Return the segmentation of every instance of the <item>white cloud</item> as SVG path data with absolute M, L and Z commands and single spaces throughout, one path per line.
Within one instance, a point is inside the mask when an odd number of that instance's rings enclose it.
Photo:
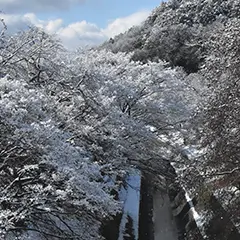
M 88 45 L 95 45 L 100 43 L 118 34 L 122 33 L 126 31 L 131 27 L 135 25 L 139 25 L 143 21 L 146 19 L 149 14 L 149 11 L 141 11 L 128 16 L 123 18 L 119 18 L 109 23 L 106 28 L 102 29 L 95 24 L 84 21 L 80 22 L 73 23 L 69 25 L 64 28 L 59 29 L 57 32 L 63 42 L 65 46 L 68 46 L 72 48 L 78 47 L 80 44 L 81 46 Z
M 59 29 L 63 24 L 63 20 L 61 19 L 55 19 L 57 20 L 52 20 L 48 21 L 48 22 L 45 27 L 45 30 L 49 33 L 56 33 L 57 29 Z
M 0 2 L 1 10 L 7 13 L 15 13 L 21 11 L 21 10 L 34 12 L 47 11 L 67 9 L 71 6 L 75 4 L 81 4 L 85 2 L 85 0 L 0 0 Z
M 8 29 L 8 33 L 12 34 L 13 33 L 26 29 L 29 26 L 36 26 L 44 29 L 48 32 L 50 33 L 54 33 L 60 28 L 63 23 L 63 21 L 62 19 L 58 19 L 46 21 L 38 19 L 36 15 L 32 13 L 28 13 L 28 14 L 21 15 L 9 14 L 0 14 L 0 18 L 3 19 L 6 24 Z
M 4 14 L 0 14 L 0 18 L 4 19 L 9 29 L 10 33 L 15 32 L 18 30 L 23 30 L 26 26 L 33 25 L 42 28 L 49 33 L 53 34 L 57 34 L 62 41 L 65 46 L 72 49 L 80 46 L 93 45 L 99 44 L 108 39 L 120 33 L 124 32 L 134 25 L 138 25 L 144 20 L 145 20 L 149 13 L 149 11 L 140 11 L 129 16 L 121 18 L 111 21 L 105 29 L 100 28 L 95 24 L 84 21 L 76 22 L 65 26 L 63 19 L 46 20 L 42 20 L 38 19 L 34 13 L 29 13 L 24 15 Z
M 117 19 L 109 23 L 109 24 L 106 29 L 103 30 L 104 33 L 109 37 L 111 37 L 121 33 L 124 32 L 130 28 L 135 25 L 139 25 L 143 20 L 145 20 L 150 13 L 150 11 L 146 11 L 140 11 L 133 14 L 129 16 L 121 18 L 117 18 Z
M 63 28 L 60 28 L 57 32 L 64 45 L 70 48 L 75 48 L 79 46 L 94 45 L 98 44 L 102 42 L 107 39 L 107 36 L 102 32 L 100 28 L 97 27 L 97 25 L 83 21 L 81 22 L 77 22 L 69 25 Z

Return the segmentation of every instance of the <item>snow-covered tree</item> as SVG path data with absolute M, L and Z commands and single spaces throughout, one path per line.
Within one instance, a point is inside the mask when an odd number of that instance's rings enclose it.
M 0 151 L 0 192 L 0 228 L 1 238 L 12 239 L 16 237 L 20 239 L 63 239 L 100 239 L 99 228 L 105 218 L 114 215 L 119 209 L 119 204 L 113 198 L 111 191 L 115 186 L 106 182 L 104 171 L 105 166 L 96 161 L 92 152 L 87 149 L 84 142 L 75 143 L 70 139 L 74 136 L 72 132 L 62 128 L 61 115 L 56 110 L 67 111 L 67 107 L 60 95 L 63 88 L 63 80 L 67 82 L 74 74 L 70 75 L 71 71 L 60 60 L 62 50 L 58 42 L 38 29 L 30 29 L 29 31 L 20 33 L 15 36 L 9 37 L 4 35 L 4 47 L 0 50 L 1 60 L 0 98 L 0 122 L 1 126 Z M 112 178 L 117 174 L 112 173 Z
M 70 239 L 98 239 L 98 228 L 105 217 L 113 214 L 118 210 L 118 205 L 109 194 L 111 189 L 105 182 L 101 173 L 102 166 L 92 160 L 92 155 L 82 146 L 76 146 L 69 141 L 71 133 L 61 131 L 48 112 L 48 103 L 53 100 L 41 91 L 31 88 L 25 81 L 11 80 L 6 77 L 0 79 L 0 88 L 1 98 L 0 102 L 1 122 L 1 149 L 0 153 L 1 159 L 0 171 L 1 185 L 0 203 L 1 209 L 0 221 L 2 237 L 6 235 L 8 240 L 22 232 L 27 232 L 23 239 L 36 237 L 40 239 L 57 239 L 63 237 Z
M 171 68 L 174 64 L 159 60 L 152 62 L 147 60 L 142 62 L 132 61 L 135 53 L 114 53 L 108 50 L 93 49 L 85 51 L 67 52 L 56 38 L 35 27 L 12 36 L 6 35 L 5 29 L 1 36 L 0 63 L 1 70 L 0 87 L 0 122 L 1 126 L 0 145 L 0 207 L 1 213 L 0 218 L 1 234 L 8 239 L 18 236 L 23 239 L 59 239 L 63 236 L 67 239 L 100 239 L 98 230 L 103 220 L 113 215 L 120 209 L 120 205 L 111 194 L 118 186 L 117 175 L 124 175 L 129 168 L 135 168 L 155 174 L 160 174 L 172 178 L 168 156 L 179 152 L 178 146 L 184 143 L 173 144 L 177 135 L 186 136 L 189 122 L 204 94 L 205 89 L 201 84 L 202 77 L 198 74 L 188 74 L 181 68 Z M 179 25 L 165 28 L 171 31 L 173 37 L 172 41 L 177 50 L 181 41 L 176 40 L 184 32 L 183 45 L 191 44 L 193 32 L 188 29 L 186 23 L 177 23 Z M 150 47 L 165 29 L 156 27 L 155 35 L 147 36 L 147 32 L 137 28 L 129 36 L 133 41 L 135 33 L 144 33 Z M 170 61 L 175 54 L 163 52 L 163 59 Z M 169 44 L 168 35 L 162 34 L 161 45 Z M 135 42 L 138 46 L 144 43 L 139 39 Z
M 240 140 L 238 136 L 239 128 L 239 79 L 239 31 L 240 21 L 236 19 L 227 24 L 223 27 L 218 29 L 212 33 L 211 41 L 208 45 L 209 53 L 206 63 L 202 71 L 209 83 L 212 93 L 207 106 L 204 112 L 203 122 L 204 124 L 204 142 L 209 148 L 209 153 L 208 157 L 211 164 L 220 171 L 239 171 L 239 155 L 238 144 Z M 239 186 L 239 180 L 238 178 L 234 180 L 236 186 Z M 234 177 L 237 172 L 231 176 Z

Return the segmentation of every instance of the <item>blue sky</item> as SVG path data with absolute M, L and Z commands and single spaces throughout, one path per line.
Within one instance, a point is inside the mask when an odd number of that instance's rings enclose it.
M 88 22 L 96 23 L 100 27 L 106 27 L 109 22 L 119 18 L 127 16 L 139 11 L 144 10 L 148 10 L 150 11 L 160 4 L 160 0 L 89 0 L 82 4 L 76 5 L 72 7 L 68 10 L 61 10 L 54 12 L 49 12 L 44 14 L 42 13 L 39 14 L 39 17 L 46 19 L 61 18 L 65 19 L 65 23 L 68 24 L 78 21 L 85 20 Z
M 160 5 L 161 0 L 92 0 L 9 0 L 0 0 L 1 9 L 4 13 L 0 14 L 0 18 L 4 18 L 10 33 L 25 29 L 27 26 L 32 25 L 42 28 L 48 33 L 57 35 L 62 41 L 67 48 L 76 48 L 82 46 L 99 44 L 108 39 L 120 33 L 125 31 L 134 25 L 138 25 L 147 18 L 147 17 L 154 8 Z

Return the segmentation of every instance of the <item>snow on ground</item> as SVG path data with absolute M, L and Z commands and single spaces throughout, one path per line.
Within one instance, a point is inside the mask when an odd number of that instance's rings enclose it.
M 185 193 L 185 197 L 187 201 L 188 202 L 190 207 L 190 212 L 191 210 L 194 219 L 199 229 L 202 228 L 203 224 L 202 218 L 197 211 L 196 211 L 194 206 L 192 200 L 184 188 Z
M 119 236 L 118 240 L 124 240 L 124 236 L 126 236 L 126 224 L 128 223 L 128 219 L 130 216 L 133 221 L 133 228 L 135 239 L 136 240 L 138 239 L 138 232 L 139 212 L 140 194 L 140 190 L 141 178 L 140 174 L 135 173 L 137 174 L 131 175 L 130 175 L 126 178 L 126 182 L 125 186 L 122 186 L 120 192 L 119 196 L 119 200 L 123 202 L 123 213 L 120 225 L 119 232 Z
M 201 213 L 197 212 L 192 201 L 192 200 L 189 195 L 185 188 L 182 189 L 185 191 L 185 196 L 186 200 L 189 204 L 190 208 L 190 210 L 198 228 L 200 232 L 204 239 L 205 238 L 206 238 L 205 228 L 204 228 L 207 223 L 211 217 L 211 214 L 209 212 L 203 211 Z

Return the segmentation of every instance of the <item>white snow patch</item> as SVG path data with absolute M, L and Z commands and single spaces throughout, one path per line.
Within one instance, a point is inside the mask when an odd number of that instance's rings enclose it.
M 196 210 L 193 204 L 192 200 L 186 190 L 184 188 L 185 193 L 185 197 L 190 206 L 190 210 L 197 225 L 197 226 L 200 230 L 202 233 L 201 229 L 202 231 L 204 223 L 205 222 L 203 216 L 200 215 Z
M 138 238 L 138 229 L 139 213 L 140 193 L 140 188 L 141 178 L 140 174 L 134 174 L 136 175 L 131 175 L 127 177 L 126 182 L 127 186 L 126 187 L 122 186 L 119 196 L 119 200 L 124 202 L 123 207 L 123 214 L 120 225 L 119 230 L 119 236 L 118 240 L 124 240 L 125 231 L 125 227 L 127 222 L 127 217 L 129 216 L 132 218 L 135 238 L 137 240 Z

